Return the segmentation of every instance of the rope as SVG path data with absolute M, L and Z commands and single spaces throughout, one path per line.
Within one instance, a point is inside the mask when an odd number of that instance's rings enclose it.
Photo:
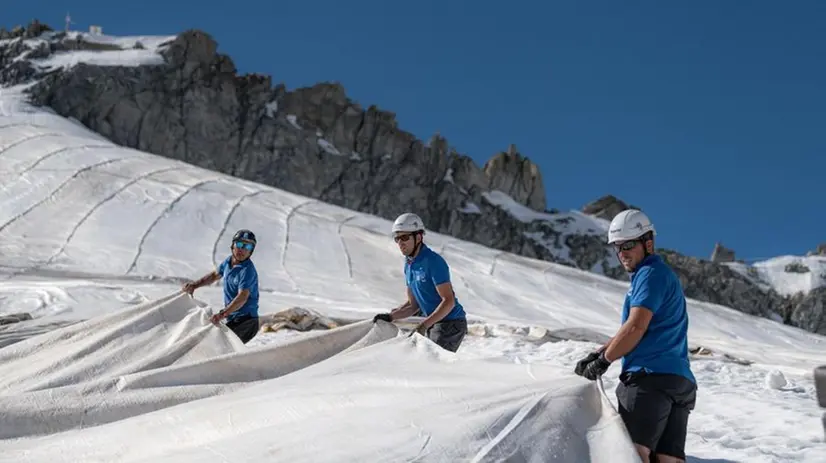
M 617 409 L 610 400 L 605 390 L 602 378 L 602 376 L 598 376 L 600 377 L 597 377 L 597 386 L 604 399 L 609 403 L 614 411 L 618 413 Z

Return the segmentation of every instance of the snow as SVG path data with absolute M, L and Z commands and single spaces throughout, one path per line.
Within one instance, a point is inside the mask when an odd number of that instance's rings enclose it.
M 460 209 L 460 212 L 468 214 L 481 214 L 481 210 L 479 206 L 476 204 L 470 201 L 466 201 L 465 205 Z
M 498 190 L 491 191 L 482 193 L 482 197 L 490 203 L 503 209 L 517 219 L 524 222 L 530 222 L 536 220 L 552 220 L 556 217 L 550 214 L 538 212 L 520 204 L 508 195 Z
M 597 274 L 501 252 L 432 232 L 426 241 L 448 259 L 457 296 L 471 316 L 472 333 L 456 355 L 441 352 L 423 338 L 402 336 L 392 325 L 363 322 L 404 300 L 402 259 L 387 232 L 389 221 L 139 151 L 121 148 L 59 116 L 27 105 L 16 91 L 3 90 L 0 101 L 0 283 L 0 313 L 31 312 L 36 319 L 0 329 L 1 403 L 0 461 L 202 461 L 212 458 L 251 460 L 291 459 L 315 461 L 384 458 L 408 461 L 420 455 L 436 461 L 446 442 L 467 444 L 467 454 L 444 457 L 454 462 L 485 454 L 485 443 L 543 442 L 527 428 L 508 433 L 507 421 L 533 423 L 549 440 L 569 436 L 563 428 L 548 430 L 571 412 L 541 398 L 569 390 L 568 401 L 598 396 L 596 385 L 570 373 L 576 361 L 617 329 L 626 284 Z M 691 416 L 687 446 L 690 461 L 826 461 L 826 451 L 811 371 L 826 361 L 824 337 L 711 304 L 690 300 L 690 344 L 754 362 L 745 366 L 718 356 L 698 356 L 691 362 L 699 383 L 697 408 Z M 197 290 L 195 302 L 177 293 L 183 281 L 203 276 L 226 254 L 229 236 L 240 227 L 256 230 L 260 243 L 253 258 L 259 271 L 262 315 L 297 306 L 359 322 L 340 329 L 309 333 L 262 333 L 245 347 L 224 328 L 210 326 L 205 317 L 223 304 L 219 285 Z M 500 192 L 490 192 L 484 198 L 523 220 L 554 220 L 568 232 L 603 232 L 608 223 L 576 212 L 552 214 L 529 211 Z M 777 276 L 789 257 L 758 265 L 772 284 L 804 289 L 815 284 L 798 274 Z M 592 451 L 616 452 L 612 461 L 621 461 L 628 442 L 614 434 L 605 438 L 593 434 Z M 536 334 L 563 330 L 585 333 L 588 340 L 550 342 Z M 609 407 L 586 410 L 611 433 L 617 417 Z M 616 406 L 617 363 L 604 376 L 607 399 Z M 340 352 L 325 362 L 316 361 L 321 352 Z M 55 327 L 81 320 L 86 322 L 57 332 Z M 800 258 L 814 269 L 822 259 Z M 43 419 L 48 410 L 62 419 Z M 475 441 L 467 436 L 488 433 Z
M 553 222 L 557 225 L 561 226 L 564 232 L 568 233 L 591 234 L 602 234 L 606 235 L 610 222 L 602 219 L 575 211 L 560 213 L 553 213 L 539 212 L 520 204 L 508 195 L 498 190 L 482 193 L 482 197 L 490 203 L 504 210 L 517 219 L 527 223 L 538 220 Z
M 164 63 L 163 57 L 152 50 L 113 50 L 104 52 L 94 51 L 79 51 L 71 53 L 57 53 L 44 59 L 34 60 L 31 61 L 44 71 L 53 70 L 60 67 L 68 68 L 83 63 L 99 66 L 127 66 L 150 65 L 160 65 Z
M 453 178 L 454 169 L 452 168 L 448 168 L 445 173 L 443 180 L 447 182 L 454 183 L 454 176 Z
M 335 155 L 337 156 L 341 156 L 340 150 L 336 149 L 334 145 L 328 141 L 322 138 L 318 138 L 317 143 L 323 150 L 329 154 Z
M 560 212 L 554 213 L 536 211 L 521 204 L 505 193 L 498 190 L 481 193 L 484 200 L 493 205 L 505 211 L 513 217 L 525 223 L 531 223 L 535 221 L 550 223 L 555 233 L 548 233 L 541 228 L 537 231 L 526 231 L 522 234 L 528 238 L 543 246 L 560 262 L 566 262 L 577 267 L 577 261 L 571 257 L 569 248 L 566 243 L 566 239 L 572 235 L 589 235 L 595 237 L 604 242 L 610 222 L 606 220 L 577 211 Z M 594 273 L 603 274 L 603 260 L 599 258 L 589 270 Z M 609 254 L 607 264 L 616 267 L 619 263 L 613 254 Z
M 293 114 L 289 114 L 285 117 L 291 125 L 297 129 L 302 130 L 302 127 L 298 124 L 297 120 L 297 116 Z
M 265 110 L 268 117 L 273 118 L 274 118 L 278 110 L 278 102 L 276 101 L 272 101 L 265 106 Z
M 174 36 L 126 36 L 120 37 L 104 35 L 94 35 L 85 33 L 71 32 L 66 38 L 80 38 L 84 41 L 94 43 L 118 46 L 122 50 L 87 50 L 56 52 L 43 59 L 30 60 L 30 62 L 42 71 L 47 71 L 74 66 L 81 63 L 100 66 L 124 66 L 161 65 L 165 61 L 159 52 L 165 44 L 174 39 Z M 23 42 L 30 48 L 35 48 L 46 42 L 53 34 L 44 34 L 44 38 L 24 39 Z M 139 43 L 143 48 L 139 49 L 133 48 Z
M 826 256 L 818 256 L 780 256 L 756 262 L 750 265 L 738 262 L 726 263 L 729 267 L 766 289 L 770 288 L 782 295 L 790 296 L 800 292 L 806 294 L 816 288 L 826 286 Z
M 69 35 L 75 38 L 79 37 L 86 42 L 115 45 L 125 49 L 134 48 L 139 44 L 144 48 L 148 50 L 156 50 L 160 49 L 167 43 L 175 39 L 175 35 L 150 35 L 128 36 L 116 36 L 104 34 L 99 35 L 82 32 L 74 32 Z
M 782 372 L 778 370 L 771 370 L 766 376 L 766 384 L 768 388 L 773 389 L 780 390 L 788 384 L 786 379 Z

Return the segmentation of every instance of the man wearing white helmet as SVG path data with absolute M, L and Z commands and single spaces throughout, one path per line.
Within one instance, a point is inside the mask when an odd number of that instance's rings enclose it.
M 407 287 L 407 302 L 390 312 L 376 315 L 372 321 L 381 320 L 390 322 L 419 314 L 425 317 L 415 330 L 425 336 L 441 347 L 452 352 L 456 352 L 467 332 L 466 314 L 462 306 L 456 298 L 451 284 L 449 268 L 444 258 L 423 243 L 424 227 L 423 222 L 418 215 L 411 213 L 404 213 L 397 218 L 392 227 L 392 234 L 402 254 L 406 256 L 404 270 Z
M 674 462 L 685 461 L 685 445 L 688 418 L 695 405 L 697 385 L 690 366 L 687 340 L 688 320 L 685 298 L 679 278 L 654 250 L 655 229 L 648 217 L 641 211 L 630 209 L 618 214 L 610 223 L 608 242 L 615 247 L 620 262 L 631 275 L 631 286 L 626 295 L 621 318 L 622 325 L 614 337 L 599 350 L 588 355 L 577 363 L 575 373 L 593 381 L 604 374 L 612 362 L 622 358 L 621 372 L 616 392 L 619 404 L 619 412 L 643 461 L 648 462 L 653 452 L 659 462 Z

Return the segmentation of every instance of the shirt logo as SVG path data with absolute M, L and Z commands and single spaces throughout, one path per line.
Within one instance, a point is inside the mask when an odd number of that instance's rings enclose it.
M 426 273 L 422 270 L 414 270 L 412 273 L 412 280 L 418 282 L 422 282 L 426 281 Z

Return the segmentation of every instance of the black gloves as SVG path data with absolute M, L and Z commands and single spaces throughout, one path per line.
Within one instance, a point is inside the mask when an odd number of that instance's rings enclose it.
M 380 320 L 388 322 L 392 322 L 393 321 L 390 313 L 381 313 L 376 315 L 375 315 L 373 319 L 373 323 L 378 322 L 376 321 Z
M 574 370 L 575 374 L 582 376 L 588 364 L 595 360 L 600 356 L 600 352 L 592 352 L 578 362 L 577 362 L 576 366 Z
M 605 357 L 604 352 L 593 352 L 588 355 L 577 363 L 574 372 L 579 375 L 593 381 L 605 373 L 611 364 Z

